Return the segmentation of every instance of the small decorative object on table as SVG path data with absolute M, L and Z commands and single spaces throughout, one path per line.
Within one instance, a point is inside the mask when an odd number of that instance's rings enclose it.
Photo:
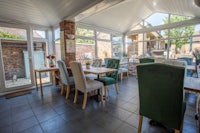
M 86 62 L 86 69 L 90 69 L 90 64 L 91 64 L 89 60 Z
M 55 55 L 53 54 L 51 54 L 45 57 L 48 59 L 49 59 L 49 67 L 55 67 Z

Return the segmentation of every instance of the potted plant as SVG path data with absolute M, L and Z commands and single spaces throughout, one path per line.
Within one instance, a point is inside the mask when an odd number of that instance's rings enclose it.
M 54 64 L 55 56 L 56 55 L 51 54 L 45 57 L 48 59 L 49 59 L 49 67 L 55 67 L 55 62 Z
M 86 62 L 86 68 L 89 69 L 90 69 L 90 64 L 91 64 L 89 60 L 87 61 Z

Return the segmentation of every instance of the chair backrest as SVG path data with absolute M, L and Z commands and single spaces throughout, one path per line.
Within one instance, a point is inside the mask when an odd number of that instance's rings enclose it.
M 80 62 L 72 61 L 74 62 L 70 62 L 70 65 L 72 72 L 74 78 L 75 88 L 83 92 L 87 91 L 86 90 L 86 78 L 85 78 L 81 63 Z
M 68 71 L 66 67 L 65 62 L 61 60 L 57 61 L 60 73 L 60 77 L 63 84 L 68 85 L 69 83 L 69 76 Z
M 109 68 L 117 69 L 118 70 L 120 65 L 120 60 L 118 59 L 117 59 L 112 58 L 108 59 L 108 62 L 106 67 Z M 117 72 L 106 73 L 107 78 L 108 77 L 111 77 L 115 79 L 117 82 L 118 78 L 118 71 L 115 71 Z
M 156 61 L 152 58 L 140 58 L 139 61 L 141 63 L 151 63 Z
M 156 63 L 148 63 L 144 64 L 141 64 L 137 65 L 138 84 L 139 88 L 140 109 L 139 113 L 141 115 L 162 123 L 172 128 L 179 129 L 180 129 L 181 122 L 183 118 L 183 113 L 185 112 L 182 112 L 183 106 L 183 97 L 184 75 L 184 67 L 174 66 L 166 64 Z
M 108 61 L 109 60 L 113 58 L 104 58 L 105 67 L 107 67 Z
M 95 67 L 101 67 L 102 65 L 102 59 L 98 58 L 94 59 L 93 58 L 92 66 Z

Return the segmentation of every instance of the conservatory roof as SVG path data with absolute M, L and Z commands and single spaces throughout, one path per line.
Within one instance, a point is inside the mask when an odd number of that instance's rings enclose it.
M 95 27 L 100 27 L 108 29 L 122 33 L 126 33 L 136 25 L 149 16 L 156 12 L 167 13 L 193 17 L 200 19 L 200 7 L 194 4 L 194 0 L 58 0 L 60 1 L 54 0 L 0 0 L 0 22 L 3 23 L 31 24 L 35 25 L 39 25 L 48 27 L 53 26 L 58 26 L 59 22 L 65 19 L 75 20 L 77 23 L 91 25 Z

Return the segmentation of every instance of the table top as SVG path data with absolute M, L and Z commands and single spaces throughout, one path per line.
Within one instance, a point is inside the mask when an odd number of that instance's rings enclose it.
M 57 67 L 52 67 L 50 68 L 46 68 L 34 69 L 35 72 L 43 72 L 54 71 L 58 71 L 60 69 Z
M 200 93 L 200 78 L 188 77 L 186 77 L 184 83 L 184 89 L 187 90 L 192 91 L 198 93 Z
M 102 74 L 110 72 L 115 72 L 118 70 L 116 69 L 102 67 L 94 67 L 90 66 L 90 69 L 87 69 L 86 66 L 82 66 L 84 72 L 90 73 L 93 74 Z

